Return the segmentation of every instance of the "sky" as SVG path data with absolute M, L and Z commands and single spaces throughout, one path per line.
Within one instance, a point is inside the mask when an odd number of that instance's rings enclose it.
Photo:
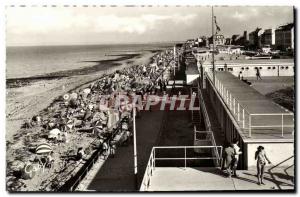
M 38 7 L 6 7 L 6 46 L 29 45 L 61 45 L 84 44 L 106 44 L 129 43 L 167 42 L 171 41 L 183 41 L 188 39 L 211 34 L 211 7 L 203 6 L 165 7 L 167 6 L 137 7 L 65 7 L 61 6 L 55 7 Z M 254 7 L 220 6 L 214 8 L 214 13 L 217 18 L 218 25 L 221 29 L 220 33 L 226 37 L 230 37 L 234 34 L 242 34 L 244 30 L 251 32 L 258 26 L 264 29 L 271 28 L 275 28 L 279 26 L 293 21 L 293 7 L 282 7 L 276 6 Z

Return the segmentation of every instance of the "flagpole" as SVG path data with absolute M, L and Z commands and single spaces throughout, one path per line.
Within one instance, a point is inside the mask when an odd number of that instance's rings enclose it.
M 212 7 L 212 37 L 213 43 L 212 58 L 213 74 L 213 82 L 215 85 L 215 64 L 214 57 L 215 45 L 215 41 L 214 36 L 215 38 L 214 33 L 214 18 L 213 5 Z

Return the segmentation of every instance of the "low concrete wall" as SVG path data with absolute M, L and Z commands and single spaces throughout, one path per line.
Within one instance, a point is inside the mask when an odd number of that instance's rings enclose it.
M 257 149 L 258 146 L 263 146 L 267 155 L 267 156 L 272 163 L 272 167 L 274 165 L 285 166 L 285 167 L 290 166 L 294 164 L 294 144 L 292 143 L 248 143 L 247 146 L 247 153 L 248 157 L 247 166 L 250 167 L 256 166 L 255 153 Z

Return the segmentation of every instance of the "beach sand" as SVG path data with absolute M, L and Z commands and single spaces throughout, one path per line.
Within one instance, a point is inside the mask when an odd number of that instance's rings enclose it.
M 14 135 L 18 130 L 21 126 L 24 121 L 30 119 L 39 112 L 49 106 L 54 99 L 59 96 L 65 94 L 65 93 L 82 85 L 90 83 L 98 79 L 104 74 L 108 74 L 113 72 L 116 70 L 124 68 L 134 64 L 147 64 L 155 53 L 147 51 L 141 55 L 132 59 L 128 60 L 122 60 L 117 62 L 119 65 L 110 68 L 104 71 L 99 71 L 87 74 L 81 75 L 77 75 L 49 80 L 40 80 L 33 82 L 28 85 L 23 86 L 15 88 L 7 88 L 6 95 L 6 141 L 12 141 Z
M 11 88 L 7 88 L 6 95 L 6 136 L 7 152 L 6 161 L 11 162 L 15 160 L 16 156 L 20 155 L 19 151 L 22 151 L 27 134 L 25 133 L 19 133 L 25 130 L 20 129 L 25 120 L 30 120 L 35 115 L 39 114 L 44 109 L 48 107 L 55 99 L 71 90 L 83 87 L 99 79 L 104 74 L 109 74 L 114 72 L 114 71 L 135 65 L 148 64 L 151 58 L 156 52 L 147 51 L 137 56 L 122 59 L 118 58 L 117 61 L 110 61 L 110 64 L 105 65 L 106 70 L 99 70 L 95 72 L 96 65 L 91 68 L 91 72 L 88 72 L 88 68 L 83 68 L 84 74 L 80 74 L 80 70 L 76 70 L 75 72 L 67 71 L 72 76 L 52 78 L 50 80 L 46 77 L 43 79 L 26 79 L 30 83 L 20 83 L 21 85 Z M 45 174 L 43 173 L 30 180 L 22 180 L 26 185 L 26 189 L 23 191 L 37 191 L 46 184 L 51 183 L 51 180 L 55 174 L 49 172 Z M 92 138 L 81 136 L 69 136 L 75 144 L 79 144 L 83 147 L 87 147 L 90 145 Z M 56 147 L 56 149 L 64 151 L 71 147 Z M 34 134 L 40 132 L 33 129 L 30 135 L 34 136 Z M 69 176 L 63 177 L 66 181 Z

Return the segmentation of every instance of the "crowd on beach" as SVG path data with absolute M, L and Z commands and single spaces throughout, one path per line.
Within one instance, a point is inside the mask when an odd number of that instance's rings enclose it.
M 167 82 L 170 78 L 171 68 L 173 61 L 173 53 L 170 49 L 154 55 L 150 64 L 146 65 L 134 65 L 115 72 L 109 75 L 104 75 L 98 80 L 84 87 L 69 92 L 56 99 L 48 108 L 24 123 L 21 129 L 26 135 L 21 157 L 15 156 L 22 159 L 16 159 L 8 164 L 8 178 L 7 182 L 8 190 L 15 191 L 26 191 L 26 183 L 29 185 L 31 180 L 44 178 L 43 174 L 54 168 L 55 177 L 66 176 L 61 173 L 72 165 L 77 166 L 85 162 L 94 151 L 101 149 L 105 159 L 110 155 L 114 155 L 118 146 L 130 143 L 132 135 L 131 127 L 133 116 L 133 112 L 132 108 L 127 108 L 128 103 L 117 103 L 116 98 L 118 94 L 135 95 L 141 95 L 141 98 L 146 99 L 147 95 L 165 91 Z M 50 180 L 39 180 L 40 183 L 44 181 L 52 182 Z M 24 185 L 21 180 L 26 180 Z M 40 173 L 43 176 L 35 176 Z M 65 149 L 73 149 L 70 151 Z

